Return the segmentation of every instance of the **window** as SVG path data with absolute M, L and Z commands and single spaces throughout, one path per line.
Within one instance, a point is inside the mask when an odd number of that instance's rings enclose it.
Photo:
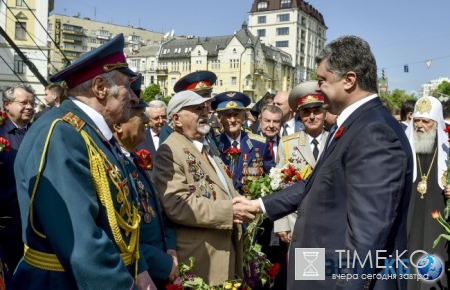
M 24 4 L 28 4 L 26 2 L 28 1 L 24 0 L 16 0 L 16 6 L 27 6 Z
M 290 20 L 290 16 L 287 12 L 286 14 L 278 14 L 277 17 L 277 22 L 283 22 L 288 21 Z
M 219 86 L 222 86 L 222 80 L 219 80 Z
M 174 86 L 176 82 L 176 78 L 171 78 L 171 82 L 172 88 Z
M 260 2 L 257 7 L 258 11 L 267 10 L 268 4 L 267 2 Z
M 98 32 L 100 36 L 110 37 L 109 36 L 109 32 L 105 30 L 99 30 Z
M 257 21 L 259 24 L 266 23 L 266 16 L 258 16 Z
M 265 37 L 266 35 L 266 30 L 264 29 L 258 29 L 257 32 L 257 36 L 261 37 Z
M 237 80 L 237 78 L 235 77 L 231 77 L 231 86 L 236 86 Z
M 280 7 L 281 8 L 290 8 L 291 6 L 291 0 L 281 0 Z
M 14 72 L 18 74 L 24 74 L 25 72 L 24 68 L 24 64 L 21 58 L 17 55 L 15 55 L 14 58 Z
M 289 47 L 289 41 L 277 41 L 276 43 L 276 47 Z
M 198 56 L 201 56 L 201 52 L 202 51 L 198 50 Z
M 150 78 L 150 83 L 153 84 L 154 84 L 154 78 L 153 74 Z
M 128 62 L 130 67 L 138 67 L 139 62 L 138 59 L 129 59 Z
M 237 52 L 236 48 L 234 48 L 232 52 L 234 53 L 232 54 L 236 54 Z
M 92 29 L 91 34 L 92 36 L 96 36 L 97 35 L 97 31 L 93 30 Z
M 276 31 L 276 35 L 289 35 L 289 27 L 284 27 L 280 28 L 277 28 Z
M 83 51 L 87 51 L 88 47 L 86 46 L 82 46 L 82 49 Z
M 26 23 L 24 22 L 16 22 L 15 29 L 15 39 L 22 40 L 26 40 Z

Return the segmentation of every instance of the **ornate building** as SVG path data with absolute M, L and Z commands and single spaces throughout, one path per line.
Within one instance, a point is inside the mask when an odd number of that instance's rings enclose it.
M 274 46 L 288 53 L 292 56 L 292 64 L 295 68 L 294 79 L 294 84 L 310 79 L 312 71 L 315 71 L 315 63 L 314 59 L 318 52 L 323 48 L 326 41 L 326 34 L 327 28 L 325 24 L 323 16 L 311 5 L 307 2 L 300 0 L 255 0 L 249 14 L 249 28 L 253 34 L 259 37 L 262 43 Z

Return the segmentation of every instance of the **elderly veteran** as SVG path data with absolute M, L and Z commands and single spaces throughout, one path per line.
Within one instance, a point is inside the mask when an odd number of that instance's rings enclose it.
M 217 94 L 211 105 L 218 113 L 218 117 L 225 131 L 220 135 L 219 148 L 223 162 L 229 167 L 233 180 L 234 188 L 238 190 L 241 194 L 245 194 L 247 191 L 246 185 L 252 180 L 259 179 L 264 173 L 268 173 L 271 168 L 276 166 L 270 151 L 270 145 L 266 138 L 262 136 L 246 132 L 242 130 L 242 125 L 245 120 L 245 113 L 251 101 L 247 95 L 239 92 L 230 91 Z M 238 148 L 241 152 L 237 158 L 230 156 L 226 152 L 232 148 Z
M 277 167 L 282 168 L 287 164 L 291 164 L 297 169 L 303 171 L 311 172 L 315 166 L 323 150 L 329 133 L 324 130 L 324 124 L 326 113 L 323 108 L 324 102 L 323 94 L 315 92 L 317 81 L 308 81 L 297 86 L 290 92 L 289 99 L 289 104 L 293 111 L 298 113 L 301 120 L 305 127 L 305 131 L 300 131 L 290 135 L 283 136 L 279 146 L 277 161 Z M 297 213 L 295 212 L 274 222 L 274 231 L 280 236 L 281 240 L 287 243 L 291 241 L 292 234 L 297 217 Z
M 67 67 L 50 77 L 51 82 L 66 81 L 68 89 L 69 98 L 58 107 L 51 110 L 40 118 L 31 128 L 23 140 L 16 159 L 15 168 L 23 229 L 23 239 L 26 246 L 24 258 L 17 267 L 13 280 L 15 289 L 135 289 L 138 272 L 140 286 L 147 287 L 151 280 L 139 250 L 139 227 L 140 219 L 137 207 L 137 193 L 129 172 L 109 126 L 129 121 L 132 106 L 138 103 L 138 99 L 130 88 L 131 77 L 136 75 L 128 68 L 123 51 L 125 38 L 120 34 L 107 43 L 87 53 Z
M 149 173 L 153 168 L 153 164 L 151 156 L 147 150 L 142 149 L 135 153 L 136 147 L 146 139 L 145 125 L 149 120 L 145 113 L 147 103 L 141 100 L 137 105 L 133 106 L 129 122 L 116 124 L 111 127 L 114 136 L 117 140 L 126 159 L 125 162 L 130 172 L 138 192 L 139 200 L 138 210 L 141 217 L 140 238 L 140 249 L 143 256 L 141 258 L 145 260 L 149 274 L 159 289 L 164 289 L 169 279 L 172 281 L 179 275 L 177 258 L 175 233 L 173 229 L 169 226 L 158 199 L 158 195 L 151 180 Z M 131 82 L 131 87 L 136 95 L 140 95 L 140 88 L 142 80 L 142 75 L 140 74 Z
M 177 81 L 174 86 L 174 92 L 177 93 L 187 90 L 192 91 L 196 93 L 205 98 L 211 98 L 213 86 L 217 79 L 217 76 L 213 72 L 204 70 L 205 71 L 198 71 L 188 74 Z M 174 130 L 172 123 L 168 121 L 162 128 L 160 134 L 160 143 L 161 145 Z M 214 137 L 214 131 L 211 129 L 206 136 L 207 141 L 214 147 L 216 147 L 216 141 Z M 206 104 L 210 107 L 209 103 Z M 169 116 L 170 119 L 170 113 Z
M 195 257 L 196 265 L 192 273 L 201 277 L 207 283 L 212 286 L 219 285 L 226 280 L 235 278 L 236 275 L 243 277 L 242 252 L 242 226 L 233 223 L 241 217 L 247 220 L 253 216 L 247 213 L 247 207 L 235 207 L 232 203 L 232 198 L 238 195 L 234 188 L 231 180 L 227 175 L 224 164 L 209 145 L 205 138 L 210 129 L 207 123 L 208 108 L 207 103 L 211 98 L 204 98 L 192 91 L 183 91 L 174 95 L 168 104 L 168 108 L 175 130 L 159 148 L 157 152 L 154 171 L 156 189 L 160 195 L 161 204 L 168 217 L 175 223 L 174 227 L 177 235 L 177 249 L 179 262 L 188 263 L 191 256 Z

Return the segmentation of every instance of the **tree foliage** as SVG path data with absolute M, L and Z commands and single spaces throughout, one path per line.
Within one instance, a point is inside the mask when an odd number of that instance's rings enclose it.
M 149 102 L 156 99 L 156 96 L 160 96 L 162 95 L 160 86 L 158 85 L 160 84 L 152 84 L 145 89 L 143 93 L 143 97 L 144 101 L 148 103 Z
M 438 87 L 434 90 L 432 95 L 437 98 L 440 98 L 441 96 L 446 97 L 448 98 L 450 95 L 450 82 L 446 81 L 443 81 L 442 83 L 438 85 Z
M 406 94 L 404 90 L 395 89 L 392 93 L 382 92 L 380 92 L 380 96 L 381 98 L 386 100 L 388 103 L 391 109 L 395 108 L 395 107 L 400 109 L 402 105 L 403 102 L 407 100 L 414 100 L 417 98 L 413 95 L 415 94 L 410 95 Z

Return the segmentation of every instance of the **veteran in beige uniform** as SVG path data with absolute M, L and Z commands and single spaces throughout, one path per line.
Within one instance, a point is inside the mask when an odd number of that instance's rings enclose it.
M 299 170 L 303 170 L 310 173 L 315 166 L 323 150 L 329 133 L 323 129 L 326 113 L 323 108 L 324 100 L 323 96 L 314 91 L 318 81 L 312 81 L 300 84 L 292 90 L 289 96 L 289 105 L 294 111 L 298 111 L 301 120 L 305 126 L 305 130 L 287 136 L 283 136 L 278 148 L 277 161 L 277 167 L 280 168 L 289 163 Z M 296 219 L 298 214 L 295 212 L 274 222 L 274 232 L 278 234 L 282 241 L 286 242 L 290 242 Z
M 160 193 L 160 200 L 166 214 L 174 223 L 177 236 L 177 248 L 179 261 L 189 264 L 189 257 L 195 257 L 196 264 L 192 273 L 199 276 L 211 286 L 220 284 L 227 279 L 234 279 L 236 275 L 243 277 L 242 252 L 242 226 L 232 222 L 246 216 L 245 209 L 232 204 L 232 198 L 238 195 L 233 186 L 232 180 L 227 175 L 224 164 L 209 145 L 204 136 L 208 133 L 210 128 L 207 124 L 208 102 L 211 98 L 203 98 L 194 92 L 190 91 L 182 91 L 174 96 L 169 103 L 168 108 L 175 130 L 159 148 L 156 156 L 154 173 L 156 190 Z

